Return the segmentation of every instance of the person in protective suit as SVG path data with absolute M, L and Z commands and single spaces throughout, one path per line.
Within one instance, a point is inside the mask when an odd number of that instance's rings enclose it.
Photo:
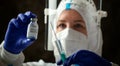
M 29 46 L 36 40 L 33 36 L 33 38 L 28 38 L 26 37 L 28 24 L 30 23 L 30 18 L 36 18 L 37 16 L 33 13 L 29 11 L 28 11 L 24 13 L 20 13 L 17 17 L 18 18 L 13 18 L 9 23 L 4 40 L 0 46 L 0 65 L 3 66 L 56 66 L 58 65 L 69 66 L 73 65 L 78 66 L 117 66 L 117 65 L 101 57 L 102 51 L 102 36 L 100 28 L 100 24 L 97 22 L 100 22 L 100 20 L 98 16 L 101 11 L 97 11 L 93 1 L 85 0 L 62 0 L 59 5 L 56 11 L 56 13 L 52 23 L 54 26 L 54 30 L 55 28 L 56 35 L 60 41 L 65 52 L 67 58 L 66 59 L 64 62 L 60 59 L 60 55 L 59 54 L 55 43 L 53 42 L 57 41 L 53 36 L 52 40 L 54 49 L 54 53 L 56 61 L 56 63 L 46 63 L 42 60 L 40 58 L 40 61 L 36 62 L 30 62 L 24 63 L 24 58 L 25 60 L 24 54 L 21 52 Z

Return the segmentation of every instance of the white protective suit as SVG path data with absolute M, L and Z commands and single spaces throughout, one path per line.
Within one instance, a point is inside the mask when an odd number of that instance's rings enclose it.
M 99 15 L 96 9 L 95 5 L 92 0 L 88 1 L 90 0 L 72 0 L 71 3 L 70 9 L 71 7 L 71 9 L 75 9 L 78 13 L 80 13 L 83 18 L 85 21 L 87 30 L 88 40 L 89 45 L 88 46 L 87 50 L 89 50 L 96 53 L 101 56 L 102 50 L 102 38 L 99 22 L 101 20 L 96 19 L 98 18 L 98 15 Z M 3 47 L 4 42 L 3 42 L 0 47 L 0 66 L 7 66 L 7 64 L 13 64 L 15 66 L 57 66 L 57 64 L 51 63 L 45 63 L 45 62 L 41 60 L 37 62 L 33 62 L 23 63 L 24 61 L 24 56 L 22 52 L 19 54 L 12 54 L 6 51 Z M 56 23 L 58 18 L 60 15 L 62 11 L 66 9 L 66 3 L 70 2 L 70 0 L 62 0 L 56 12 L 54 21 L 54 25 L 56 28 Z M 54 52 L 56 58 L 57 56 L 56 54 L 58 53 L 55 54 Z M 113 66 L 117 66 L 115 65 L 113 64 Z M 101 16 L 99 16 L 99 17 L 103 17 Z M 56 51 L 57 50 L 53 51 L 56 52 Z

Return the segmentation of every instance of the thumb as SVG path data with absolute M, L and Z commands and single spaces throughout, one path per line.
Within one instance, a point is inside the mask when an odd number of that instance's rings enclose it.
M 28 38 L 24 40 L 23 39 L 22 44 L 25 48 L 31 45 L 35 40 L 35 38 Z

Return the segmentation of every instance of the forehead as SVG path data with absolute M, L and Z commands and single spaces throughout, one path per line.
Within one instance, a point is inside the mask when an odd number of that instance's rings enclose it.
M 58 20 L 63 19 L 72 19 L 70 20 L 80 19 L 84 21 L 82 17 L 76 10 L 72 9 L 68 10 L 63 10 L 58 19 Z

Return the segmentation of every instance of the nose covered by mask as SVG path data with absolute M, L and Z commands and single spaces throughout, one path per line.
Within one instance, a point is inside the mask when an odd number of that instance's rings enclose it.
M 80 32 L 74 30 L 70 28 L 67 28 L 61 31 L 56 34 L 58 39 L 59 39 L 61 43 L 67 57 L 79 50 L 83 50 L 83 49 L 87 50 L 88 49 L 88 45 L 87 36 Z M 56 61 L 60 60 L 60 55 L 59 55 L 55 42 L 57 40 L 53 38 L 54 53 L 56 60 Z

